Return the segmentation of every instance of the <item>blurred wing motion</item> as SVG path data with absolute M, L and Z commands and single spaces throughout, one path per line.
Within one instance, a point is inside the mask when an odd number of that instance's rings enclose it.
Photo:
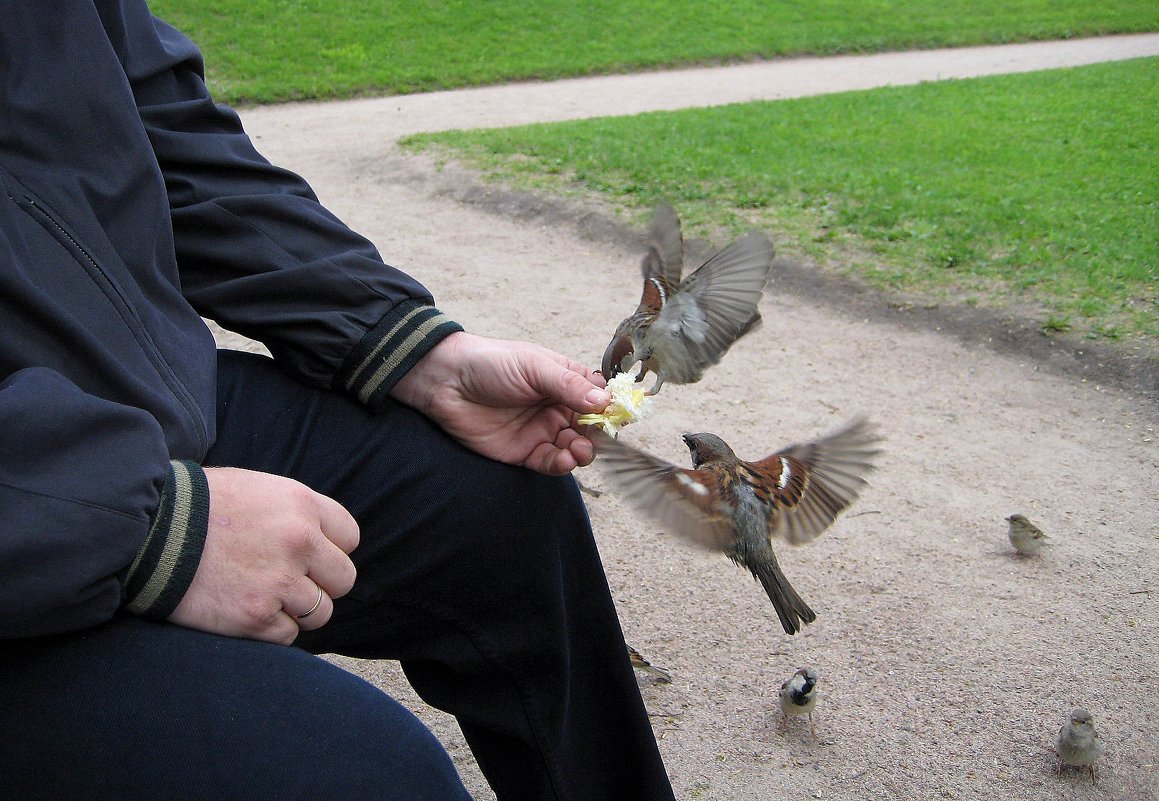
M 602 357 L 601 370 L 607 379 L 629 370 L 634 363 L 643 362 L 640 378 L 650 370 L 658 379 L 649 394 L 655 393 L 665 381 L 681 384 L 697 382 L 706 368 L 716 363 L 737 339 L 756 328 L 760 321 L 758 305 L 770 272 L 775 249 L 763 233 L 751 232 L 714 255 L 682 282 L 683 242 L 679 218 L 670 204 L 660 204 L 655 210 L 647 237 L 646 252 L 642 261 L 643 293 L 635 312 L 619 324 Z
M 797 545 L 810 541 L 830 527 L 838 515 L 852 505 L 867 482 L 865 476 L 874 469 L 874 459 L 879 453 L 880 438 L 865 419 L 857 419 L 840 431 L 816 441 L 792 446 L 754 463 L 743 463 L 749 470 L 762 476 L 761 486 L 773 489 L 771 500 L 774 511 L 769 518 L 769 537 L 782 537 L 792 544 Z
M 596 461 L 614 476 L 617 488 L 638 508 L 661 524 L 667 533 L 674 534 L 702 547 L 716 551 L 726 551 L 732 541 L 732 523 L 719 502 L 719 487 L 700 483 L 697 479 L 715 481 L 715 476 L 698 477 L 695 471 L 679 467 L 611 437 L 600 430 L 592 430 L 588 435 L 594 443 L 599 457 Z
M 683 242 L 681 226 L 677 213 L 670 204 L 660 202 L 655 209 L 646 240 L 647 252 L 642 263 L 642 271 L 646 281 L 649 277 L 662 276 L 670 288 L 675 288 L 680 284 L 683 270 Z
M 736 461 L 736 479 L 750 489 L 768 510 L 768 537 L 783 537 L 793 545 L 812 541 L 858 498 L 878 451 L 879 438 L 866 420 L 857 420 L 845 428 L 829 436 L 810 443 L 794 445 L 757 462 Z M 681 468 L 597 431 L 591 434 L 602 465 L 615 476 L 618 488 L 647 514 L 658 520 L 669 531 L 705 548 L 728 552 L 734 541 L 734 523 L 725 474 L 715 466 L 698 469 Z
M 717 363 L 734 342 L 757 327 L 761 321 L 758 305 L 768 279 L 774 254 L 772 243 L 763 233 L 754 230 L 714 255 L 684 281 L 660 311 L 645 338 L 645 345 L 664 372 L 666 380 L 679 384 L 698 381 L 705 369 Z

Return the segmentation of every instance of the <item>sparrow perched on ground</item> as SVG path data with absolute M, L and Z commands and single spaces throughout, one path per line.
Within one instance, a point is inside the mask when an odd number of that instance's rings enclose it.
M 648 250 L 641 263 L 644 281 L 643 295 L 635 312 L 620 323 L 602 358 L 601 371 L 607 380 L 629 370 L 637 361 L 642 363 L 637 381 L 650 371 L 657 377 L 648 394 L 656 394 L 664 383 L 685 384 L 698 382 L 706 368 L 715 365 L 737 339 L 756 328 L 761 319 L 757 307 L 770 273 L 775 248 L 764 234 L 754 230 L 714 255 L 682 282 L 683 244 L 679 219 L 673 207 L 663 203 L 655 210 L 647 240 Z
M 634 648 L 629 644 L 627 648 L 630 661 L 633 667 L 654 677 L 658 682 L 665 683 L 671 683 L 672 680 L 671 675 L 668 671 L 653 665 Z
M 685 434 L 683 438 L 691 453 L 693 470 L 678 467 L 595 430 L 591 435 L 600 456 L 597 461 L 610 471 L 620 490 L 674 533 L 711 550 L 724 552 L 733 562 L 748 568 L 766 591 L 787 634 L 794 634 L 817 618 L 814 612 L 798 595 L 783 575 L 772 547 L 772 538 L 780 536 L 792 544 L 808 543 L 826 529 L 856 499 L 872 466 L 879 439 L 869 424 L 859 419 L 836 433 L 814 442 L 795 445 L 753 463 L 740 460 L 726 443 L 712 433 Z
M 782 683 L 779 693 L 779 701 L 782 714 L 782 731 L 787 730 L 788 717 L 797 715 L 808 714 L 812 735 L 816 738 L 815 728 L 813 722 L 812 713 L 816 706 L 819 694 L 816 688 L 818 676 L 811 668 L 804 667 L 797 670 L 791 678 Z
M 1067 722 L 1061 727 L 1056 740 L 1056 749 L 1059 759 L 1058 773 L 1061 774 L 1064 765 L 1088 768 L 1093 784 L 1095 781 L 1095 763 L 1104 751 L 1104 746 L 1095 729 L 1092 716 L 1087 710 L 1079 708 L 1072 711 Z
M 1009 523 L 1008 536 L 1011 543 L 1020 554 L 1029 556 L 1037 553 L 1048 537 L 1024 516 L 1020 514 L 1014 514 L 1004 519 Z

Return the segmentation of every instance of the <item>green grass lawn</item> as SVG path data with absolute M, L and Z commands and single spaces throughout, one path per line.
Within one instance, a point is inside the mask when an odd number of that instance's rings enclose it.
M 152 0 L 153 10 L 194 38 L 206 53 L 209 83 L 220 100 L 230 103 L 410 92 L 502 82 L 792 55 L 890 50 L 1056 38 L 1159 29 L 1159 4 L 1152 0 L 1092 3 L 1087 0 L 946 0 L 936 3 L 907 0 L 817 0 L 811 3 L 746 0 L 713 4 L 688 0 L 600 0 L 588 3 L 442 0 L 363 0 L 354 3 L 323 0 Z
M 615 203 L 641 212 L 663 196 L 675 203 L 694 234 L 719 236 L 755 223 L 771 232 L 782 252 L 845 269 L 902 295 L 986 304 L 1025 302 L 1037 311 L 1043 331 L 1071 330 L 1091 337 L 1159 339 L 1159 58 L 1072 69 L 919 85 L 801 99 L 538 126 L 413 137 L 413 146 L 438 143 L 510 180 L 556 191 L 598 192 Z

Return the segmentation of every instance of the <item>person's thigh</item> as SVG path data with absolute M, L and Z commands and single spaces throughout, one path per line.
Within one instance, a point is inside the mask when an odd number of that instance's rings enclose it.
M 120 615 L 109 623 L 75 634 L 9 643 L 0 665 L 0 748 L 4 797 L 27 799 L 269 799 L 468 799 L 446 752 L 409 711 L 366 682 L 301 649 L 217 636 Z
M 343 504 L 360 523 L 361 542 L 352 555 L 359 572 L 350 596 L 337 601 L 334 619 L 320 630 L 303 634 L 298 643 L 314 651 L 329 650 L 356 656 L 406 659 L 420 643 L 396 644 L 381 623 L 364 639 L 348 627 L 346 618 L 367 605 L 376 607 L 378 615 L 409 616 L 415 609 L 482 636 L 516 626 L 524 639 L 551 627 L 558 610 L 561 583 L 598 591 L 606 597 L 589 601 L 615 618 L 584 505 L 572 477 L 547 477 L 523 468 L 501 464 L 465 449 L 425 416 L 399 403 L 375 415 L 342 395 L 306 387 L 284 375 L 270 360 L 250 355 L 222 353 L 219 404 L 219 438 L 205 464 L 247 468 L 292 477 Z
M 314 652 L 399 660 L 414 688 L 427 702 L 455 715 L 480 765 L 500 797 L 672 798 L 630 663 L 587 513 L 574 480 L 495 462 L 464 448 L 423 415 L 399 403 L 373 415 L 345 396 L 304 386 L 285 376 L 270 360 L 245 354 L 222 354 L 219 366 L 219 437 L 206 462 L 290 476 L 342 503 L 360 523 L 362 538 L 352 556 L 359 573 L 352 592 L 336 601 L 334 615 L 324 627 L 300 635 L 296 644 Z

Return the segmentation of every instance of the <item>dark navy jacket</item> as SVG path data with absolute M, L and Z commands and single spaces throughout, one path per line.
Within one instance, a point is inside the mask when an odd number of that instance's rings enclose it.
M 281 363 L 306 382 L 352 393 L 374 408 L 407 369 L 456 326 L 435 310 L 430 294 L 416 281 L 383 263 L 373 246 L 326 211 L 300 177 L 269 165 L 253 148 L 233 111 L 213 105 L 204 87 L 200 54 L 188 39 L 151 16 L 143 0 L 3 0 L 0 34 L 0 639 L 75 630 L 109 619 L 119 608 L 157 617 L 167 616 L 188 586 L 205 536 L 204 477 L 197 466 L 214 440 L 215 344 L 200 316 L 264 342 Z

